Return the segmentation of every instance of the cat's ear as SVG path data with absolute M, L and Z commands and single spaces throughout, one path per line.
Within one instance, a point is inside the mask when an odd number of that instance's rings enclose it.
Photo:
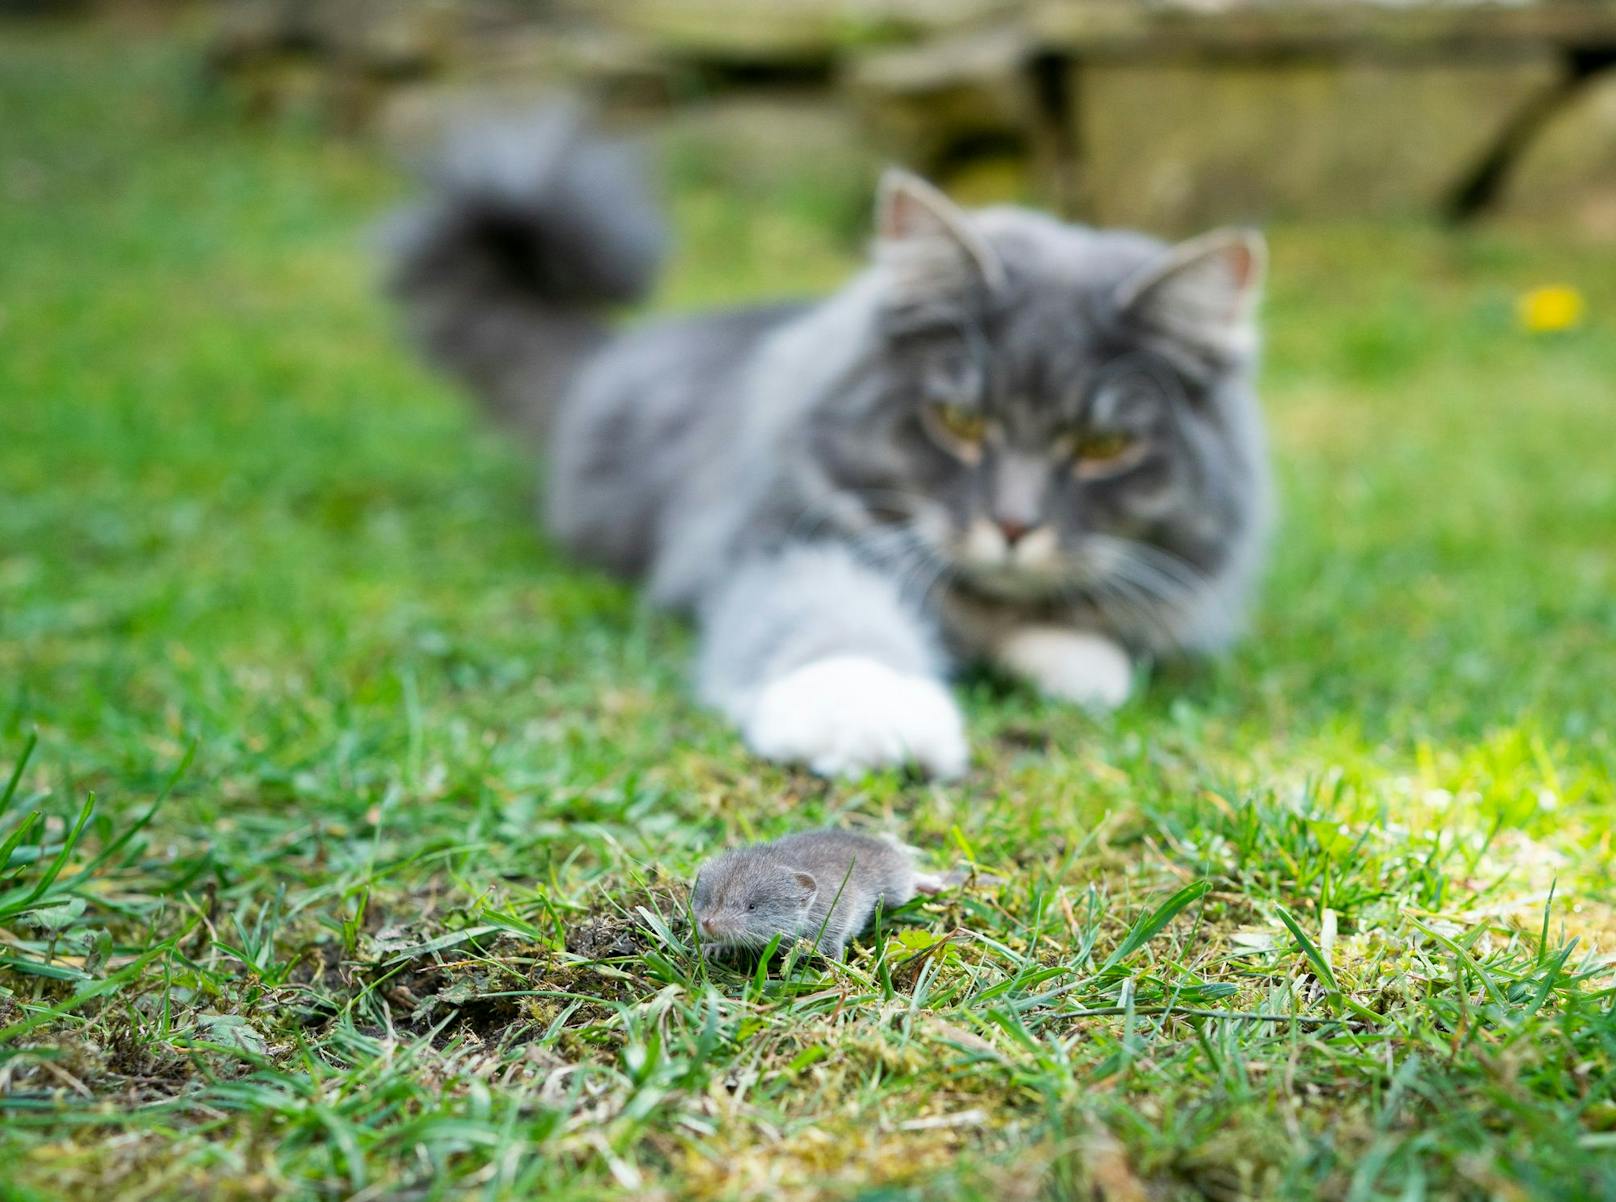
M 816 878 L 808 872 L 800 871 L 792 871 L 792 879 L 799 892 L 798 896 L 799 904 L 803 906 L 809 905 L 815 898 L 818 888 Z
M 899 303 L 961 296 L 982 285 L 995 290 L 1004 283 L 1005 270 L 995 251 L 972 227 L 966 214 L 939 190 L 912 173 L 893 167 L 883 173 L 877 191 L 875 260 L 888 273 L 888 285 Z
M 1255 316 L 1267 260 L 1266 246 L 1260 232 L 1243 229 L 1217 230 L 1178 244 L 1126 280 L 1114 296 L 1119 311 L 1149 328 L 1220 357 L 1239 357 L 1253 352 L 1257 339 Z

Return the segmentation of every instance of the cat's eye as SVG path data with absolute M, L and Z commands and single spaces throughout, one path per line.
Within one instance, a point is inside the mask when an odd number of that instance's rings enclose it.
M 987 420 L 981 413 L 973 409 L 958 405 L 944 403 L 928 407 L 928 416 L 938 430 L 949 440 L 963 448 L 973 449 L 979 446 L 987 433 Z
M 1102 472 L 1119 466 L 1128 460 L 1139 444 L 1132 435 L 1118 431 L 1085 431 L 1073 435 L 1071 439 L 1072 454 L 1080 471 Z
M 1120 458 L 1132 448 L 1134 441 L 1130 436 L 1119 432 L 1094 432 L 1082 435 L 1077 439 L 1076 454 L 1079 459 L 1100 463 L 1110 462 Z

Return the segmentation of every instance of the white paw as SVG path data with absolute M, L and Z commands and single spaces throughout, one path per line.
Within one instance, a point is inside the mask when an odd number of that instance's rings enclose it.
M 755 752 L 769 759 L 804 763 L 820 775 L 856 775 L 872 769 L 914 763 L 936 778 L 958 777 L 966 769 L 968 750 L 961 715 L 945 686 L 929 677 L 898 672 L 871 658 L 845 654 L 813 662 L 771 683 L 761 691 L 743 723 L 743 736 Z
M 1044 695 L 1096 709 L 1111 710 L 1123 704 L 1132 689 L 1132 667 L 1126 652 L 1112 640 L 1095 633 L 1055 627 L 1027 627 L 1010 636 L 1000 647 L 999 658 L 1004 667 L 1035 685 Z

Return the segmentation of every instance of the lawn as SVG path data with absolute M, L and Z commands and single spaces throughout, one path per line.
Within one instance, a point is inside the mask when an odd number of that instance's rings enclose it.
M 368 229 L 402 187 L 375 149 L 291 125 L 251 128 L 199 88 L 186 48 L 134 35 L 0 29 L 0 1085 L 0 1198 L 1029 1199 L 1616 1197 L 1616 913 L 1611 892 L 1616 768 L 1616 275 L 1604 253 L 1541 234 L 1388 226 L 1276 227 L 1265 390 L 1285 508 L 1256 631 L 1226 662 L 1165 671 L 1117 716 L 1095 720 L 981 679 L 964 683 L 976 758 L 967 780 L 944 788 L 890 775 L 835 785 L 757 762 L 684 691 L 689 634 L 620 584 L 571 566 L 535 532 L 530 466 L 406 351 L 378 294 Z M 800 953 L 765 968 L 701 962 L 683 929 L 684 881 L 713 848 L 829 822 L 902 833 L 938 868 L 969 862 L 998 877 L 904 907 L 833 966 Z M 681 255 L 659 303 L 669 308 L 831 284 L 857 261 L 856 204 L 807 178 L 770 190 L 676 155 Z M 1560 282 L 1587 295 L 1582 329 L 1534 335 L 1515 316 L 1523 290 Z

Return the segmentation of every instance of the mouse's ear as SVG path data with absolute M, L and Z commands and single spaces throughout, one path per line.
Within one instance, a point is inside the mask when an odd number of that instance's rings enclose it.
M 792 873 L 792 878 L 799 891 L 799 899 L 802 905 L 807 905 L 813 900 L 817 893 L 817 882 L 814 876 L 807 872 L 799 870 Z

